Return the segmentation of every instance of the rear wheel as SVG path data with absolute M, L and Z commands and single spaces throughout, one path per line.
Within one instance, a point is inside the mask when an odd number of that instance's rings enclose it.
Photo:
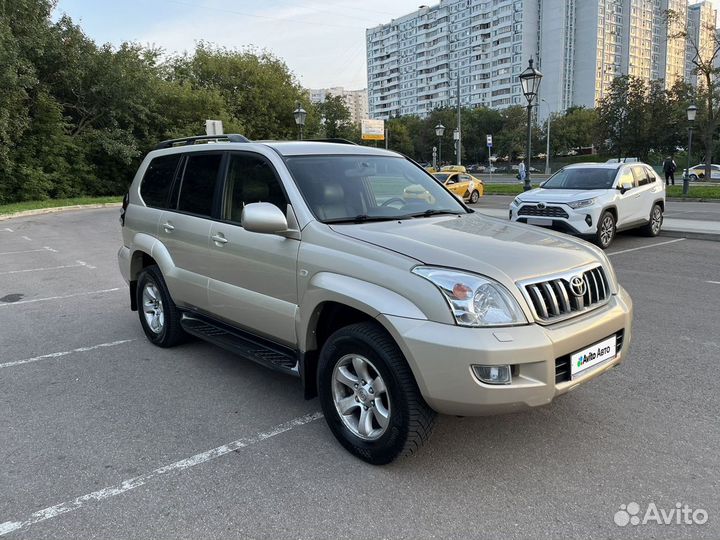
M 647 236 L 654 237 L 658 235 L 661 229 L 663 221 L 663 212 L 661 206 L 658 204 L 654 204 L 650 214 L 649 223 L 641 228 L 642 232 Z
M 389 463 L 398 457 L 416 453 L 430 435 L 436 415 L 425 402 L 403 355 L 391 337 L 375 323 L 359 323 L 342 328 L 333 334 L 322 348 L 318 368 L 318 390 L 322 409 L 329 427 L 340 443 L 350 452 L 364 461 L 377 465 Z
M 171 347 L 183 341 L 186 335 L 180 324 L 181 316 L 170 295 L 161 272 L 157 266 L 153 265 L 143 269 L 138 277 L 137 298 L 138 311 L 141 324 L 148 339 L 154 344 L 161 347 Z
M 475 203 L 477 203 L 480 197 L 480 195 L 479 191 L 475 190 L 471 193 L 470 198 L 470 202 L 474 204 Z
M 602 214 L 598 223 L 597 230 L 594 241 L 597 245 L 603 249 L 608 248 L 614 239 L 616 232 L 616 224 L 614 215 L 609 211 L 604 211 Z

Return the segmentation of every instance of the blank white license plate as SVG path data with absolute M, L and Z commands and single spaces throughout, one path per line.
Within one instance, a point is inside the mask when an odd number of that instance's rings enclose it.
M 546 226 L 544 227 L 552 226 L 552 221 L 543 219 L 532 218 L 528 218 L 527 220 L 527 224 L 538 226 Z
M 616 355 L 616 336 L 614 335 L 583 350 L 577 352 L 571 355 L 571 378 L 574 378 L 584 371 L 604 362 L 613 359 Z

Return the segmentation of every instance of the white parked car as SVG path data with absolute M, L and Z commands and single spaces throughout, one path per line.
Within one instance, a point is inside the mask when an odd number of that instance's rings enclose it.
M 643 163 L 585 163 L 570 165 L 558 171 L 538 188 L 521 194 L 512 201 L 510 211 L 510 220 L 551 228 L 572 234 L 588 237 L 604 250 L 613 240 L 617 231 L 640 227 L 648 236 L 655 236 L 660 232 L 665 206 L 665 183 L 652 168 Z
M 690 172 L 689 179 L 692 181 L 707 180 L 706 175 L 705 164 L 699 164 L 690 168 Z M 715 181 L 720 180 L 720 165 L 712 164 L 711 167 L 711 176 L 710 180 Z M 688 170 L 684 169 L 683 174 Z

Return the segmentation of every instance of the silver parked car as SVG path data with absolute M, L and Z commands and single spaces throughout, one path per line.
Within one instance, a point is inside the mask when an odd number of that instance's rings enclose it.
M 187 334 L 205 339 L 251 360 L 301 379 L 307 398 L 318 396 L 327 424 L 343 446 L 362 459 L 378 465 L 417 451 L 429 436 L 436 414 L 485 415 L 547 405 L 556 397 L 619 364 L 626 354 L 631 331 L 632 303 L 602 251 L 584 241 L 530 226 L 484 217 L 465 206 L 418 165 L 394 152 L 348 144 L 320 142 L 251 142 L 239 135 L 166 140 L 144 158 L 125 199 L 121 216 L 123 244 L 118 253 L 120 269 L 129 285 L 131 308 L 138 311 L 144 333 L 153 344 L 166 348 L 180 343 Z

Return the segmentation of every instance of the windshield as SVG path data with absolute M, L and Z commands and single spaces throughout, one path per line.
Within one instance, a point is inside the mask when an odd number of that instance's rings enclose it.
M 442 183 L 444 183 L 450 175 L 451 174 L 443 173 L 436 173 L 432 175 L 436 178 L 436 179 Z
M 576 189 L 580 190 L 611 189 L 617 172 L 616 168 L 569 168 L 567 169 L 562 169 L 549 178 L 543 186 L 543 189 Z
M 296 156 L 287 158 L 286 163 L 300 191 L 317 219 L 325 223 L 401 219 L 447 213 L 468 213 L 459 201 L 442 187 L 429 175 L 402 157 L 331 155 L 317 156 Z

